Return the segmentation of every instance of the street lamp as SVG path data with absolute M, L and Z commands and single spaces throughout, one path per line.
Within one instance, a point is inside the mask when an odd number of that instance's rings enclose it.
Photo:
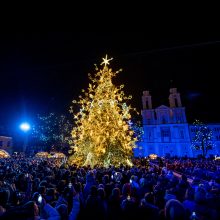
M 26 122 L 22 122 L 24 123 L 21 123 L 19 127 L 20 127 L 20 128 L 25 134 L 23 148 L 23 152 L 26 152 L 26 150 L 28 142 L 28 132 L 31 128 L 30 124 Z
M 28 132 L 30 129 L 30 124 L 26 122 L 25 122 L 20 125 L 20 129 L 24 132 Z

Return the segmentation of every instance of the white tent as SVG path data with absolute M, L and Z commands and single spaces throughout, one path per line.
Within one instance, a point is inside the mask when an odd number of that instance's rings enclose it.
M 0 152 L 0 158 L 9 158 L 10 157 L 9 153 L 4 150 L 1 149 Z
M 49 153 L 47 152 L 38 152 L 35 156 L 35 157 L 44 158 L 48 158 L 49 157 Z
M 54 158 L 66 158 L 66 155 L 62 153 L 58 152 L 57 152 L 50 155 Z

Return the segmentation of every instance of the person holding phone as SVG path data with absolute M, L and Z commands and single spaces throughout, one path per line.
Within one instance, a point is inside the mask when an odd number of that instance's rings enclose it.
M 41 195 L 42 194 L 39 194 L 38 199 L 39 200 L 37 200 L 40 205 L 42 203 L 42 199 L 43 199 Z
M 72 187 L 72 185 L 71 181 L 68 185 L 68 188 L 71 189 Z
M 52 207 L 49 203 L 48 204 L 41 194 L 39 194 L 37 200 L 38 204 L 39 204 L 41 216 L 40 215 L 41 219 L 47 219 L 60 220 L 61 218 L 59 212 L 55 209 L 57 208 Z

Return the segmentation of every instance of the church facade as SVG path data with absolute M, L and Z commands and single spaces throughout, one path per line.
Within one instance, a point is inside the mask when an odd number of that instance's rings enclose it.
M 137 147 L 134 151 L 134 157 L 145 157 L 151 154 L 156 154 L 159 156 L 183 156 L 194 157 L 202 153 L 198 151 L 192 149 L 192 140 L 196 133 L 193 125 L 188 124 L 186 117 L 185 111 L 185 107 L 182 106 L 181 99 L 180 95 L 176 88 L 171 88 L 169 96 L 169 106 L 162 105 L 154 109 L 152 107 L 152 100 L 149 91 L 143 91 L 142 102 L 143 108 L 141 114 L 142 114 L 143 134 L 141 141 L 137 142 Z M 220 124 L 212 124 L 208 125 L 213 132 L 214 149 L 211 151 L 209 151 L 209 154 L 220 155 Z

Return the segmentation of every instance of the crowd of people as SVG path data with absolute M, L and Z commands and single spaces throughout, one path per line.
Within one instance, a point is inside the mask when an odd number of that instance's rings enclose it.
M 166 159 L 165 158 L 164 163 L 166 163 L 166 167 L 171 170 L 175 170 L 176 172 L 183 173 L 188 176 L 201 179 L 205 181 L 214 181 L 220 183 L 220 160 L 213 160 L 212 158 L 206 159 L 191 159 L 177 158 L 175 159 Z
M 160 161 L 159 165 L 153 162 L 138 159 L 134 161 L 134 166 L 130 167 L 122 165 L 118 167 L 111 166 L 107 168 L 97 166 L 93 168 L 89 166 L 83 167 L 73 166 L 69 166 L 65 163 L 54 162 L 54 159 L 46 159 L 31 157 L 26 157 L 23 155 L 16 155 L 12 157 L 4 159 L 0 159 L 0 219 L 14 219 L 18 220 L 23 219 L 74 220 L 95 219 L 93 220 L 154 219 L 179 219 L 220 219 L 220 186 L 218 165 L 216 161 L 208 161 L 173 159 Z M 207 182 L 201 181 L 207 172 L 215 172 L 215 178 L 209 178 Z M 187 182 L 187 175 L 191 175 L 194 179 L 192 183 Z M 177 171 L 182 174 L 179 178 L 173 173 Z

